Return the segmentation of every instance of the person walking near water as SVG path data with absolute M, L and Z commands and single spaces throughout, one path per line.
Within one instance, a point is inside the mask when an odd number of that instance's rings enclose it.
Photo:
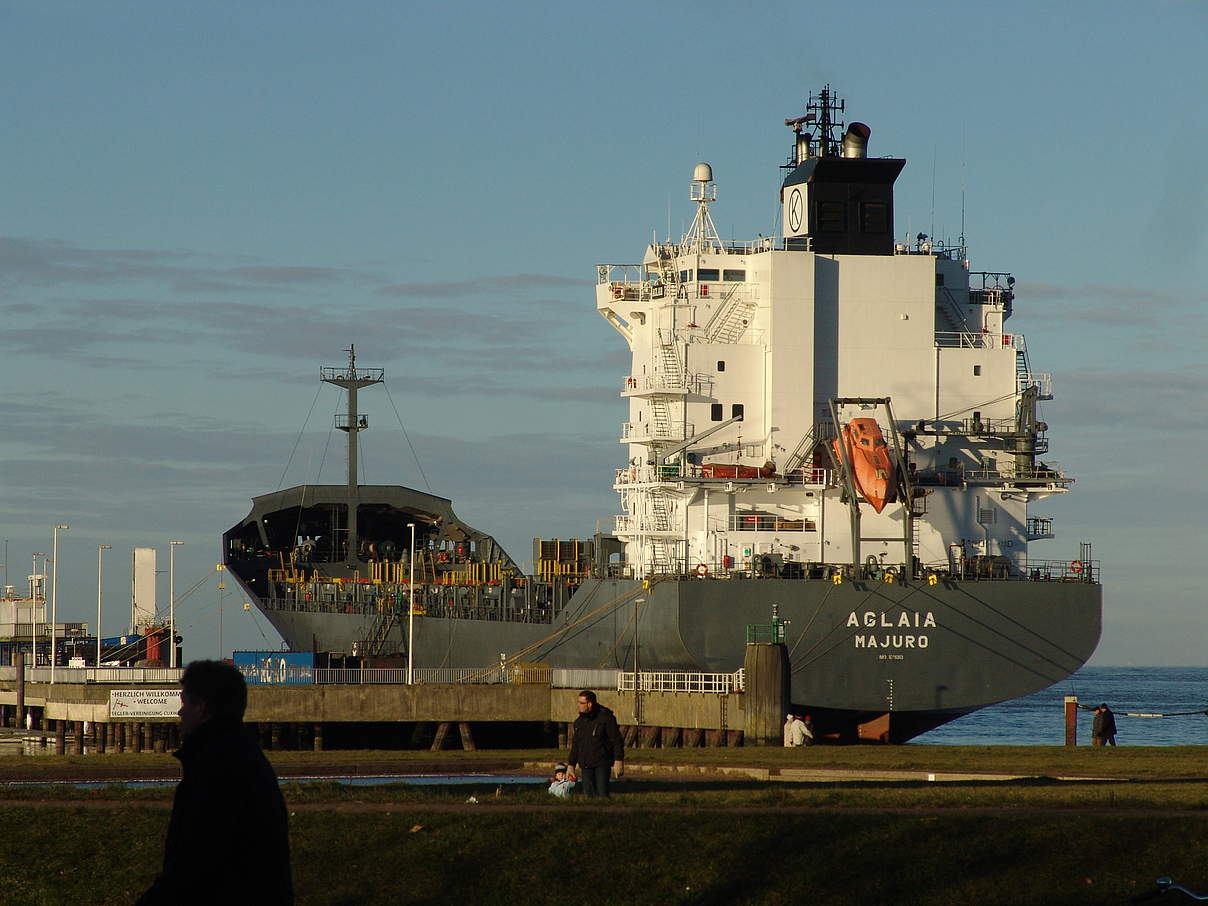
M 1092 745 L 1097 746 L 1116 746 L 1115 736 L 1117 731 L 1114 714 L 1106 703 L 1102 703 L 1094 711 L 1095 715 L 1092 728 Z
M 584 793 L 589 797 L 608 797 L 610 776 L 614 768 L 618 779 L 623 775 L 624 745 L 614 713 L 608 708 L 598 704 L 596 693 L 585 689 L 576 697 L 579 715 L 573 725 L 573 739 L 567 761 L 572 771 L 568 779 L 575 780 L 574 770 L 579 769 L 578 777 L 582 779 Z
M 783 743 L 784 747 L 794 747 L 793 739 L 794 733 L 794 729 L 795 715 L 791 713 L 787 713 L 786 720 L 783 729 Z
M 286 808 L 273 770 L 255 739 L 246 732 L 243 721 L 248 696 L 243 675 L 233 665 L 217 661 L 195 661 L 188 665 L 181 679 L 180 731 L 184 742 L 175 754 L 182 764 L 182 778 L 177 787 L 168 827 L 161 873 L 137 902 L 137 906 L 190 906 L 194 904 L 253 903 L 257 906 L 292 906 L 294 900 L 291 877 Z

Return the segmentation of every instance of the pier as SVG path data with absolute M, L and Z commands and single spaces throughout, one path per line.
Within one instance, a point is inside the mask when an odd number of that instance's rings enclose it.
M 249 683 L 246 722 L 256 726 L 266 749 L 385 748 L 476 749 L 480 744 L 566 747 L 577 712 L 575 701 L 581 688 L 596 689 L 601 703 L 614 711 L 630 748 L 781 745 L 781 724 L 787 703 L 787 659 L 783 644 L 755 643 L 748 645 L 743 669 L 733 674 L 552 670 L 545 666 L 519 670 L 474 670 L 456 681 L 406 684 L 400 681 L 405 671 L 330 671 L 311 682 Z M 180 671 L 109 668 L 59 669 L 60 682 L 49 683 L 49 671 L 19 666 L 0 668 L 0 729 L 26 732 L 25 739 L 56 753 L 169 751 L 179 743 L 173 700 Z M 115 709 L 115 690 L 154 699 L 160 691 L 165 702 L 153 716 L 121 716 Z

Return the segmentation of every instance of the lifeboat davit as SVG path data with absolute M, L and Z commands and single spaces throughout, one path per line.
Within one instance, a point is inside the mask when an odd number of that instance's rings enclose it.
M 895 470 L 889 457 L 887 445 L 880 428 L 874 418 L 855 418 L 841 429 L 841 436 L 833 442 L 836 455 L 842 460 L 839 444 L 841 440 L 845 442 L 856 488 L 879 514 L 896 496 L 896 481 Z

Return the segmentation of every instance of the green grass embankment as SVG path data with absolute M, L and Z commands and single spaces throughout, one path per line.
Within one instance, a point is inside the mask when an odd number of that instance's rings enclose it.
M 481 786 L 352 788 L 328 782 L 286 784 L 299 903 L 338 906 L 355 904 L 522 903 L 730 904 L 735 903 L 1053 904 L 1122 903 L 1168 873 L 1195 887 L 1208 888 L 1208 751 L 1201 749 L 969 749 L 912 746 L 893 749 L 731 750 L 642 750 L 631 753 L 632 763 L 796 768 L 808 763 L 829 769 L 1028 773 L 1042 778 L 1007 782 L 848 781 L 819 784 L 751 781 L 734 777 L 633 779 L 622 782 L 606 805 L 554 801 L 539 788 Z M 160 856 L 172 789 L 83 791 L 65 786 L 37 792 L 25 787 L 6 790 L 0 804 L 0 904 L 129 904 L 153 875 Z M 309 765 L 420 764 L 433 761 L 432 753 L 273 753 L 280 772 Z M 442 766 L 451 772 L 472 767 L 484 756 L 493 761 L 553 761 L 558 753 L 441 753 Z M 17 761 L 76 773 L 97 763 L 158 758 L 134 755 Z M 1044 777 L 1081 775 L 1119 778 L 1067 784 Z M 0 761 L 0 780 L 17 767 Z

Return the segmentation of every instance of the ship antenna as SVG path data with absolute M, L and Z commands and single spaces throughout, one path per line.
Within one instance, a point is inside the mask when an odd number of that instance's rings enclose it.
M 357 393 L 360 388 L 383 382 L 384 368 L 356 368 L 355 345 L 348 346 L 348 363 L 345 368 L 333 367 L 321 367 L 321 381 L 339 386 L 347 392 L 347 412 L 335 415 L 335 428 L 346 432 L 348 437 L 347 460 L 347 488 L 348 492 L 347 509 L 347 553 L 350 560 L 358 555 L 357 509 L 359 502 L 359 489 L 357 471 L 357 440 L 359 432 L 368 428 L 367 416 L 358 414 Z
M 711 165 L 699 162 L 694 168 L 693 179 L 690 190 L 690 200 L 697 202 L 697 210 L 692 223 L 683 239 L 683 244 L 698 254 L 712 248 L 721 248 L 722 244 L 708 208 L 717 199 L 717 190 L 713 178 Z

